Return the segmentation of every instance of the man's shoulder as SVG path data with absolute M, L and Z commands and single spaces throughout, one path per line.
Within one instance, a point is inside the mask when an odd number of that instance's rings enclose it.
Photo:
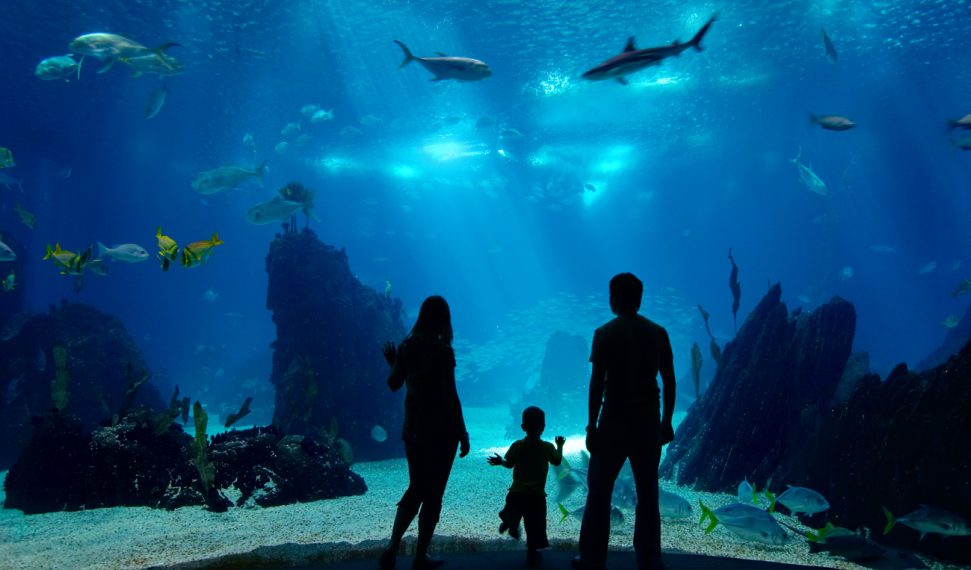
M 614 330 L 628 329 L 632 327 L 651 331 L 657 333 L 666 333 L 666 329 L 659 324 L 638 313 L 634 315 L 623 317 L 616 317 L 596 329 L 594 334 L 606 334 Z

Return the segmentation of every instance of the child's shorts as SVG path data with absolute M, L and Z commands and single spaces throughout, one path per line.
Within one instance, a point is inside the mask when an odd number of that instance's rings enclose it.
M 519 525 L 520 519 L 523 520 L 527 541 L 527 548 L 534 550 L 545 548 L 549 546 L 546 526 L 547 520 L 547 508 L 545 496 L 513 492 L 507 494 L 505 507 L 499 514 L 501 520 L 513 528 Z

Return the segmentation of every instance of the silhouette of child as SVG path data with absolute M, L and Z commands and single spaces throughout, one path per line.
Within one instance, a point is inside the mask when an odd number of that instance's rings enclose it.
M 486 459 L 491 466 L 502 466 L 513 469 L 513 481 L 506 498 L 505 506 L 499 514 L 501 521 L 499 533 L 508 531 L 510 536 L 518 540 L 520 536 L 519 523 L 523 520 L 527 538 L 527 551 L 526 564 L 538 565 L 542 559 L 539 550 L 549 546 L 546 525 L 547 512 L 545 486 L 549 464 L 560 466 L 565 439 L 560 435 L 555 438 L 556 446 L 540 439 L 545 427 L 545 413 L 539 407 L 531 406 L 523 410 L 521 427 L 526 433 L 526 437 L 513 443 L 503 458 L 498 453 Z

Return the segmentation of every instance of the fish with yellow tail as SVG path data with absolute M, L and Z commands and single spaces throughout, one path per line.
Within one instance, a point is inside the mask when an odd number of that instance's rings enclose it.
M 91 256 L 91 247 L 80 254 L 61 249 L 58 242 L 53 249 L 48 243 L 46 253 L 42 260 L 51 260 L 60 271 L 61 275 L 83 275 L 84 270 Z
M 161 267 L 163 271 L 167 271 L 172 261 L 178 260 L 179 250 L 177 243 L 170 237 L 163 234 L 160 225 L 156 233 L 158 248 L 158 255 L 161 262 Z
M 4 292 L 9 292 L 15 290 L 16 286 L 16 278 L 15 274 L 13 270 L 11 270 L 8 276 L 3 279 L 0 283 L 0 288 Z
M 189 268 L 199 266 L 207 261 L 215 247 L 224 243 L 215 231 L 210 240 L 206 240 L 194 242 L 187 245 L 182 249 L 181 262 L 184 267 Z

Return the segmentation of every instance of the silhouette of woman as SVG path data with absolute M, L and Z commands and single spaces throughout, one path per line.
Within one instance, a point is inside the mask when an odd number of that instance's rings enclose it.
M 413 568 L 419 570 L 440 567 L 444 562 L 428 556 L 427 551 L 441 512 L 442 500 L 455 455 L 456 447 L 460 445 L 460 458 L 469 454 L 469 440 L 455 383 L 455 358 L 452 346 L 452 331 L 449 306 L 442 296 L 430 296 L 423 303 L 414 327 L 397 349 L 391 341 L 385 344 L 383 352 L 391 370 L 387 380 L 389 388 L 394 392 L 406 385 L 403 436 L 409 474 L 409 485 L 398 504 L 390 541 L 379 562 L 379 568 L 389 569 L 394 567 L 401 540 L 414 518 L 418 515 L 418 537 Z

